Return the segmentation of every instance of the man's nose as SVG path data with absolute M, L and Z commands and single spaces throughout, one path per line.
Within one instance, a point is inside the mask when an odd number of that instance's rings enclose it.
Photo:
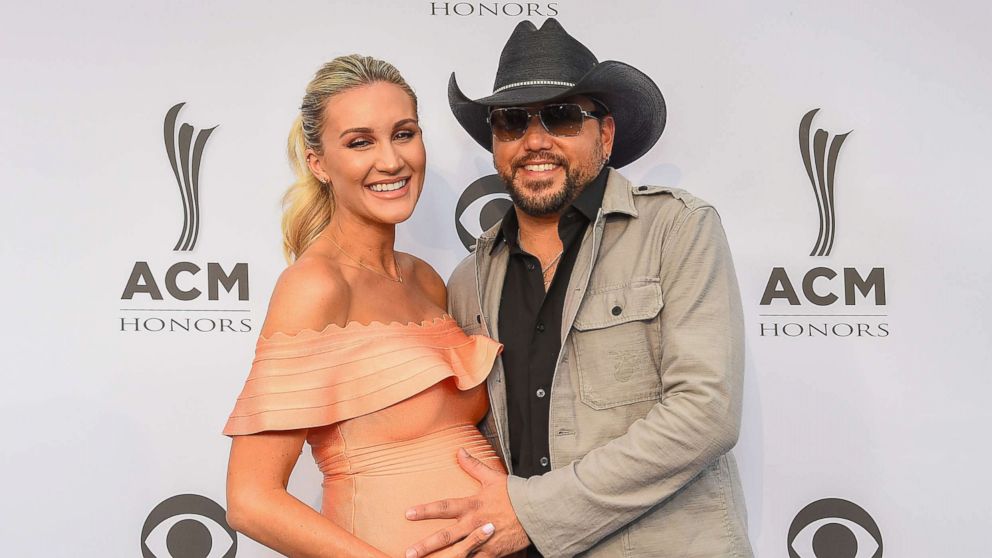
M 523 137 L 525 148 L 532 151 L 548 150 L 551 146 L 551 136 L 545 128 L 538 114 L 531 116 L 528 122 L 528 126 Z

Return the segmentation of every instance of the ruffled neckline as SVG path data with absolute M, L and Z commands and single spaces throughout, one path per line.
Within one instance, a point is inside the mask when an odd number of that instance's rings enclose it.
M 467 335 L 450 315 L 445 315 L 419 322 L 373 322 L 366 324 L 351 322 L 344 326 L 330 325 L 320 331 L 306 330 L 293 335 L 277 333 L 265 341 L 260 338 L 251 370 L 224 431 L 228 435 L 250 434 L 270 430 L 285 430 L 325 426 L 374 412 L 407 399 L 448 378 L 454 378 L 457 389 L 464 392 L 483 383 L 503 345 L 482 335 Z
M 406 323 L 397 321 L 383 322 L 374 320 L 368 323 L 364 323 L 354 320 L 348 322 L 343 326 L 332 323 L 319 330 L 305 328 L 296 333 L 292 334 L 281 332 L 276 332 L 267 337 L 259 335 L 259 343 L 284 340 L 289 341 L 318 337 L 339 332 L 362 331 L 417 329 L 426 329 L 455 322 L 451 315 L 445 313 L 440 316 L 423 320 L 419 322 L 411 321 Z

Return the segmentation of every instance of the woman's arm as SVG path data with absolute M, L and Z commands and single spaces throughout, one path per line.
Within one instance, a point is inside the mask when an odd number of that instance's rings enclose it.
M 301 452 L 307 430 L 273 431 L 233 437 L 227 476 L 228 521 L 232 528 L 281 553 L 294 558 L 363 557 L 387 558 L 385 554 L 357 538 L 287 492 L 288 480 Z M 305 329 L 320 331 L 331 322 L 342 326 L 347 320 L 349 295 L 347 285 L 334 269 L 318 258 L 302 258 L 283 272 L 275 288 L 261 334 L 266 338 L 277 332 L 294 334 Z
M 286 489 L 289 478 L 300 453 L 307 430 L 292 431 L 270 432 L 234 437 L 230 456 L 227 480 L 228 521 L 232 528 L 281 553 L 294 558 L 369 557 L 386 558 L 385 554 L 357 538 L 288 493 Z

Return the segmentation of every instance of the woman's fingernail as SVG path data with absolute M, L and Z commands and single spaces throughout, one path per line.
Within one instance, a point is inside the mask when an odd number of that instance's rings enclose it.
M 405 555 L 406 558 L 417 558 L 417 552 L 413 549 L 407 549 Z
M 495 530 L 494 524 L 490 523 L 486 523 L 482 528 L 483 532 L 487 535 L 491 535 Z
M 411 520 L 416 518 L 416 512 L 412 509 L 408 509 L 405 513 L 406 518 Z M 415 556 L 415 551 L 414 554 Z

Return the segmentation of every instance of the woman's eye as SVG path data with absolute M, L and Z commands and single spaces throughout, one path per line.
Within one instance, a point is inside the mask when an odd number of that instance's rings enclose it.
M 409 130 L 403 130 L 396 133 L 394 137 L 399 140 L 405 140 L 413 138 L 417 134 L 413 131 Z
M 348 143 L 347 146 L 349 148 L 360 148 L 365 147 L 371 144 L 370 140 L 362 139 L 355 139 Z

